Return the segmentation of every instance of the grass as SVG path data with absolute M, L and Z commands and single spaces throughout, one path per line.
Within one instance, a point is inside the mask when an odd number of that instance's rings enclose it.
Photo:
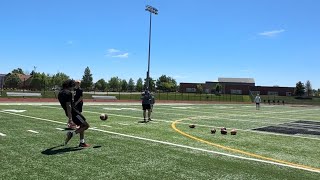
M 320 137 L 313 135 L 295 135 L 289 136 L 261 133 L 249 129 L 299 120 L 310 120 L 320 122 L 319 111 L 318 107 L 305 108 L 288 106 L 262 106 L 261 111 L 256 111 L 253 105 L 210 105 L 156 104 L 153 117 L 155 123 L 137 123 L 141 118 L 141 104 L 110 104 L 96 105 L 86 103 L 84 109 L 84 114 L 93 129 L 88 130 L 86 134 L 86 140 L 92 147 L 85 149 L 74 148 L 78 145 L 78 137 L 73 138 L 67 147 L 58 146 L 63 142 L 66 132 L 55 128 L 65 128 L 66 119 L 60 107 L 52 104 L 42 105 L 28 105 L 0 104 L 0 132 L 7 136 L 0 136 L 0 160 L 1 164 L 0 179 L 120 179 L 276 179 L 319 179 L 320 173 L 237 158 L 205 152 L 200 149 L 219 152 L 244 157 L 251 157 L 240 153 L 226 150 L 191 139 L 176 132 L 171 126 L 172 122 L 176 120 L 183 120 L 175 126 L 180 130 L 193 136 L 213 143 L 275 159 L 320 169 Z M 228 135 L 224 136 L 219 133 L 213 135 L 209 133 L 212 127 L 219 128 L 223 126 L 228 129 L 237 128 L 239 133 L 235 136 Z M 100 113 L 107 113 L 109 117 L 108 121 L 102 121 L 98 118 Z M 25 112 L 15 113 L 2 112 L 9 109 L 26 110 Z M 162 143 L 167 142 L 199 149 L 193 149 Z M 196 128 L 190 129 L 188 124 L 196 124 Z M 26 130 L 33 130 L 40 133 L 36 134 Z M 93 146 L 100 146 L 100 148 L 93 148 Z M 156 142 L 147 139 L 161 141 Z

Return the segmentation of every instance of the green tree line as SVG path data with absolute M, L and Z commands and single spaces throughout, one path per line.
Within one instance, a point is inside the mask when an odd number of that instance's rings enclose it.
M 57 73 L 52 75 L 33 71 L 29 74 L 28 74 L 20 68 L 13 69 L 13 70 L 5 76 L 3 84 L 3 88 L 18 89 L 43 90 L 56 90 L 60 88 L 64 80 L 70 79 L 70 76 L 62 72 Z M 86 91 L 95 91 L 134 92 L 140 92 L 144 90 L 147 86 L 147 79 L 139 78 L 135 81 L 132 77 L 128 80 L 117 77 L 111 77 L 107 80 L 103 78 L 93 82 L 93 75 L 89 67 L 86 67 L 83 74 L 81 81 L 81 87 Z M 158 79 L 154 80 L 151 76 L 149 81 L 150 85 L 150 90 L 153 91 L 157 90 L 165 92 L 173 92 L 178 90 L 178 86 L 176 80 L 171 77 L 166 75 L 162 75 Z

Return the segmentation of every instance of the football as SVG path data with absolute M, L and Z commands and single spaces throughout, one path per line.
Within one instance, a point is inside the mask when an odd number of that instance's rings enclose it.
M 192 124 L 188 126 L 191 128 L 195 128 L 195 126 L 196 125 Z
M 104 121 L 108 119 L 108 115 L 106 114 L 101 114 L 100 117 L 101 120 Z
M 236 135 L 237 133 L 238 132 L 234 129 L 231 130 L 231 135 Z
M 227 134 L 227 130 L 224 126 L 222 129 L 221 127 L 221 134 L 226 135 Z
M 211 134 L 215 134 L 216 133 L 216 129 L 214 128 L 212 129 L 211 130 Z

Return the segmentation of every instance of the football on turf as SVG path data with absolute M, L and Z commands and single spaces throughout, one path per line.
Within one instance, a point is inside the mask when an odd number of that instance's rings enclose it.
M 227 134 L 227 130 L 224 126 L 222 129 L 221 127 L 221 134 L 226 135 Z
M 108 119 L 108 115 L 106 114 L 101 114 L 100 117 L 101 120 L 104 121 Z
M 188 126 L 191 128 L 195 128 L 195 126 L 196 125 L 192 124 Z
M 231 135 L 236 135 L 237 133 L 238 132 L 234 129 L 231 130 Z
M 211 134 L 215 134 L 216 133 L 216 129 L 214 128 L 212 129 L 211 130 Z

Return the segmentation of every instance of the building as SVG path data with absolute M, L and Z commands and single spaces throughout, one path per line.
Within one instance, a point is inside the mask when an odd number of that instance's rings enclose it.
M 294 92 L 295 87 L 289 87 L 267 86 L 256 86 L 255 84 L 255 80 L 252 78 L 218 78 L 218 81 L 207 81 L 204 83 L 180 83 L 180 92 L 183 93 L 194 93 L 199 92 L 199 86 L 201 86 L 203 94 L 204 93 L 216 93 L 216 87 L 218 83 L 221 87 L 221 89 L 219 93 L 226 94 L 236 94 L 243 95 L 256 94 L 258 93 L 262 95 L 273 95 L 286 96 L 290 96 L 295 93 Z
M 269 86 L 257 86 L 253 87 L 249 90 L 254 94 L 267 95 L 284 96 L 292 96 L 294 94 L 295 88 L 293 87 L 287 87 Z

